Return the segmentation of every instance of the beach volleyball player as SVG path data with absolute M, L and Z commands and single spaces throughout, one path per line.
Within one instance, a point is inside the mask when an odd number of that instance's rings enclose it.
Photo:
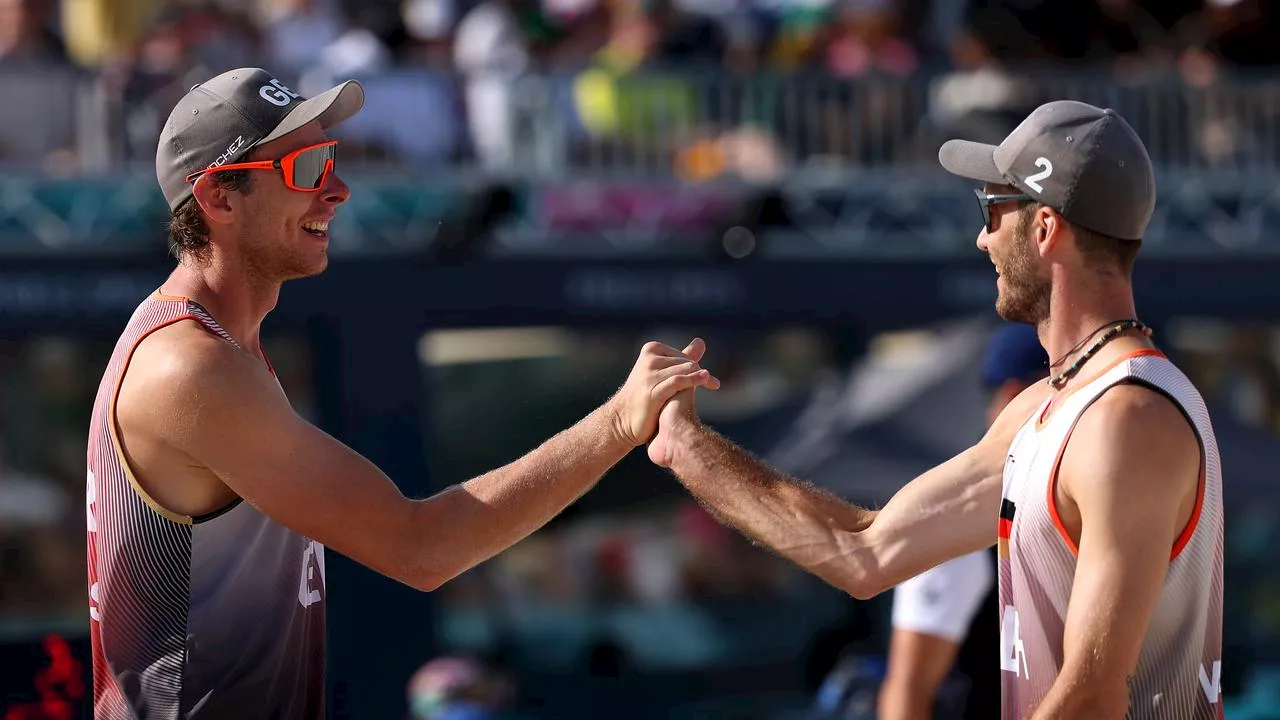
M 424 500 L 408 500 L 376 466 L 295 414 L 284 395 L 260 341 L 261 322 L 275 305 L 283 281 L 319 274 L 327 266 L 328 224 L 350 192 L 336 172 L 336 143 L 325 132 L 361 109 L 364 90 L 352 81 L 307 100 L 261 69 L 231 70 L 193 88 L 177 103 L 161 133 L 156 159 L 157 178 L 171 210 L 170 245 L 179 262 L 164 284 L 138 306 L 119 339 L 97 393 L 88 439 L 87 518 L 95 718 L 323 718 L 326 596 L 324 554 L 328 546 L 392 578 L 424 590 L 433 588 L 527 536 L 583 493 L 610 467 L 654 433 L 661 404 L 680 389 L 718 385 L 697 363 L 705 348 L 697 339 L 681 353 L 657 343 L 646 344 L 622 388 L 600 408 L 520 459 Z
M 1204 720 L 1223 717 L 1220 689 L 1223 574 L 1223 485 L 1218 450 L 1208 413 L 1197 389 L 1153 344 L 1150 329 L 1136 317 L 1131 271 L 1156 200 L 1153 166 L 1139 136 L 1118 113 L 1079 102 L 1054 101 L 1036 109 L 997 146 L 961 141 L 946 142 L 938 155 L 947 171 L 983 184 L 976 192 L 985 223 L 976 242 L 996 266 L 999 315 L 1034 326 L 1051 361 L 1050 376 L 1013 399 L 977 444 L 907 484 L 879 511 L 856 507 L 762 463 L 697 421 L 693 392 L 679 394 L 664 410 L 649 453 L 728 524 L 858 598 L 868 598 L 949 559 L 997 544 L 1003 718 L 1055 718 Z

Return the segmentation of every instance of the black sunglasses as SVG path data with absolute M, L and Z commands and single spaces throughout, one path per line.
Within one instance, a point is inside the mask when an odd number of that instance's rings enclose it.
M 984 226 L 988 232 L 992 232 L 990 209 L 992 205 L 1005 202 L 1027 202 L 1035 200 L 1031 196 L 1024 194 L 1008 194 L 990 195 L 979 189 L 974 190 L 979 202 Z

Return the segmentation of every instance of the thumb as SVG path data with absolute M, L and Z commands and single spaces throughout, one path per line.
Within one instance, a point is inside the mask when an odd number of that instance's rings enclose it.
M 694 362 L 700 362 L 706 350 L 706 343 L 700 338 L 695 337 L 683 351 L 684 355 Z

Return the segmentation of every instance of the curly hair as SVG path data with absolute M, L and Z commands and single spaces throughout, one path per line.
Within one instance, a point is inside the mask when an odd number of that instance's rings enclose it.
M 208 228 L 199 205 L 193 197 L 188 199 L 175 210 L 170 219 L 168 229 L 168 245 L 170 254 L 179 261 L 189 255 L 197 259 L 206 258 L 209 251 L 209 237 Z M 247 170 L 229 170 L 207 174 L 207 181 L 229 190 L 246 192 L 250 190 L 252 174 Z

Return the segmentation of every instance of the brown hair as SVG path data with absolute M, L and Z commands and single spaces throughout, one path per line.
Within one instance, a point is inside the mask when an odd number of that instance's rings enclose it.
M 170 254 L 176 259 L 180 260 L 189 255 L 198 259 L 206 257 L 209 250 L 209 232 L 201 209 L 195 198 L 191 197 L 178 207 L 171 216 L 168 227 L 168 245 Z M 230 170 L 221 172 L 209 173 L 206 181 L 213 182 L 224 189 L 241 192 L 249 192 L 251 184 L 251 173 L 247 170 Z
M 1105 273 L 1119 272 L 1122 277 L 1131 277 L 1136 258 L 1141 246 L 1142 240 L 1124 240 L 1093 231 L 1078 224 L 1067 221 L 1074 231 L 1078 247 L 1087 265 L 1094 270 Z M 1028 227 L 1036 210 L 1044 205 L 1032 202 L 1020 208 L 1022 215 L 1021 221 Z

